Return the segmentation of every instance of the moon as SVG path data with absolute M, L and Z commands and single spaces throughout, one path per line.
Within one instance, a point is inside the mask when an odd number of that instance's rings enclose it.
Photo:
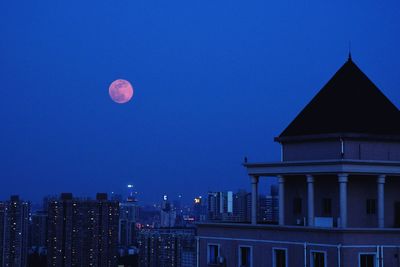
M 122 79 L 118 79 L 114 81 L 113 81 L 109 87 L 109 94 L 112 100 L 117 103 L 122 104 L 128 102 L 132 98 L 133 94 L 134 91 L 132 86 L 129 81 Z

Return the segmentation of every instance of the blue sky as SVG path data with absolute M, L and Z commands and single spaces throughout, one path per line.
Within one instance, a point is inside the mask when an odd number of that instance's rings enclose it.
M 400 5 L 398 1 L 224 1 L 143 1 L 139 0 L 55 1 L 0 1 L 0 117 L 2 124 L 0 135 L 0 200 L 16 193 L 37 202 L 43 195 L 70 192 L 83 196 L 100 192 L 123 191 L 126 183 L 134 183 L 143 202 L 158 201 L 165 192 L 173 196 L 181 193 L 187 199 L 210 190 L 233 190 L 251 187 L 241 162 L 246 155 L 250 161 L 279 161 L 280 146 L 272 141 L 279 134 L 347 59 L 350 40 L 354 61 L 396 105 L 400 107 Z M 129 79 L 135 89 L 135 95 L 129 103 L 122 105 L 112 102 L 108 94 L 108 85 L 117 78 Z

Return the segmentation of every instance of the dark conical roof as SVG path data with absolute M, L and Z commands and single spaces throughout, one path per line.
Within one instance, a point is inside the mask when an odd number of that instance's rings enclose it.
M 302 136 L 335 134 L 344 134 L 349 133 L 356 134 L 369 135 L 400 136 L 400 111 L 374 84 L 356 65 L 349 56 L 348 61 L 340 68 L 330 80 L 280 135 L 277 139 L 279 141 L 289 137 Z

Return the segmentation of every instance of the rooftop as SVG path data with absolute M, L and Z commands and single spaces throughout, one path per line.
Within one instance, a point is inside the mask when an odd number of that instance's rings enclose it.
M 306 106 L 281 134 L 275 139 L 280 142 L 296 137 L 327 135 L 336 136 L 353 134 L 356 136 L 371 136 L 400 137 L 400 111 L 357 66 L 349 56 L 348 61 L 342 66 L 319 92 Z

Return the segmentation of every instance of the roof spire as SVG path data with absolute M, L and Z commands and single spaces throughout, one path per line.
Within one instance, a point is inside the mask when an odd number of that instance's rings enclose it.
M 349 41 L 349 48 L 348 57 L 348 61 L 352 61 L 351 50 L 351 41 Z

